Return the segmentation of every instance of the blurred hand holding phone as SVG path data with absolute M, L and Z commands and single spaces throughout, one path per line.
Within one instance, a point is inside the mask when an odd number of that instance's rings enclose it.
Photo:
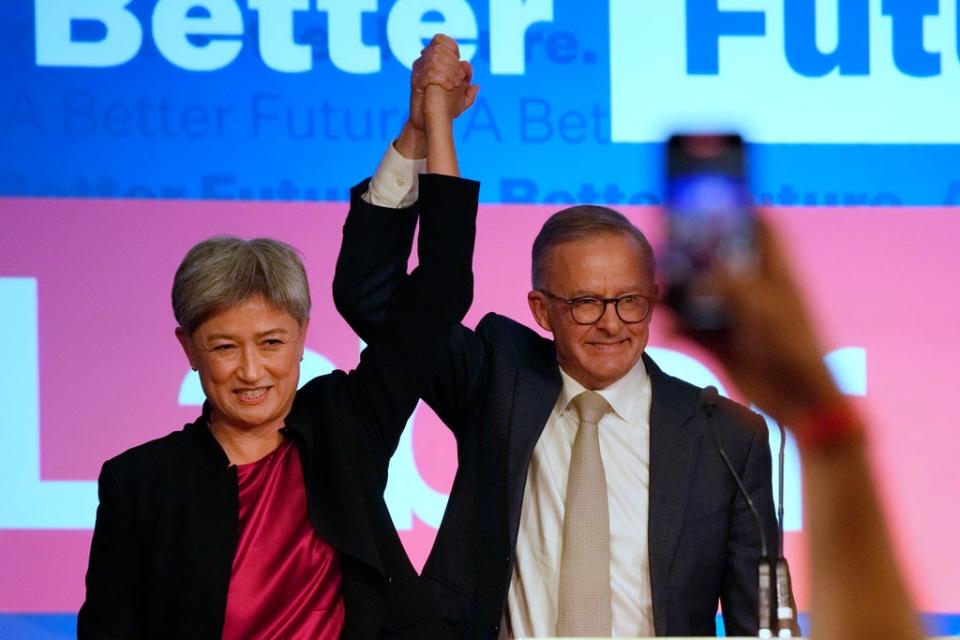
M 723 302 L 715 296 L 700 291 L 698 285 L 715 270 L 720 269 L 736 272 L 754 267 L 757 262 L 756 239 L 756 221 L 746 177 L 746 163 L 742 138 L 735 134 L 684 134 L 672 136 L 667 142 L 665 199 L 667 220 L 667 244 L 661 252 L 660 269 L 666 288 L 665 302 L 674 309 L 685 329 L 692 331 L 722 332 L 730 325 L 731 317 Z

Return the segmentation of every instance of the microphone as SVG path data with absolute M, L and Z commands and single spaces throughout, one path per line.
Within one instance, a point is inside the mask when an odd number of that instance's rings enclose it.
M 778 474 L 779 482 L 778 492 L 779 496 L 778 509 L 778 555 L 775 574 L 777 608 L 778 638 L 793 638 L 793 626 L 795 614 L 791 599 L 791 581 L 789 565 L 784 553 L 784 478 L 786 434 L 783 425 L 777 422 L 780 434 L 780 442 L 778 458 L 779 470 Z
M 766 535 L 758 511 L 724 450 L 720 437 L 718 424 L 713 418 L 719 402 L 719 395 L 715 386 L 708 386 L 701 392 L 700 401 L 707 418 L 707 422 L 711 425 L 715 445 L 724 463 L 735 482 L 739 492 L 749 508 L 755 520 L 760 537 L 761 551 L 758 568 L 758 606 L 759 638 L 772 638 L 771 616 L 772 600 L 772 569 L 768 551 Z

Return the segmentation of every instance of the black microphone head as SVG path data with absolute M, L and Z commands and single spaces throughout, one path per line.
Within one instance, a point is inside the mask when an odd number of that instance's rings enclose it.
M 719 401 L 719 394 L 717 388 L 712 385 L 706 387 L 701 391 L 700 398 L 700 402 L 701 406 L 712 411 L 716 409 Z

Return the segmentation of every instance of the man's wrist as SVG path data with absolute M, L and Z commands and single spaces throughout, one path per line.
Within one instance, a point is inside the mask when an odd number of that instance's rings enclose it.
M 386 150 L 377 169 L 371 178 L 367 192 L 360 196 L 368 203 L 387 208 L 405 208 L 410 206 L 418 199 L 418 175 L 424 171 L 426 161 L 422 159 L 414 159 L 404 158 L 393 143 Z
M 426 132 L 416 127 L 408 119 L 404 125 L 399 136 L 394 140 L 393 145 L 394 149 L 402 156 L 406 159 L 413 160 L 419 160 L 425 158 L 427 149 Z

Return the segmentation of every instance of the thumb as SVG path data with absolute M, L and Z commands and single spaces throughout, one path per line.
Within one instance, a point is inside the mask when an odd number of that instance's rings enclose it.
M 480 85 L 472 85 L 468 87 L 465 96 L 464 107 L 464 111 L 470 108 L 474 103 L 478 94 L 480 89 Z

